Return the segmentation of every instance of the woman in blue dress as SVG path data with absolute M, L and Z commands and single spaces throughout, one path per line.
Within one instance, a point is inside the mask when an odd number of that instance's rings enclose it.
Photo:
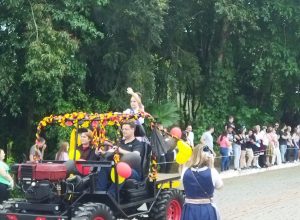
M 193 150 L 192 156 L 190 160 L 186 165 L 186 168 L 183 172 L 183 183 L 186 196 L 185 202 L 183 207 L 183 211 L 182 215 L 181 220 L 219 220 L 220 218 L 217 210 L 215 206 L 212 201 L 215 188 L 219 189 L 223 186 L 223 182 L 221 179 L 219 174 L 215 168 L 213 168 L 213 156 L 210 151 L 208 147 L 201 145 L 197 145 Z

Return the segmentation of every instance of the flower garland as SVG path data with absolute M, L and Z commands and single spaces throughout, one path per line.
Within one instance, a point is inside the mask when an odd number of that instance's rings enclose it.
M 92 113 L 90 114 L 82 112 L 72 112 L 74 113 L 69 113 L 62 115 L 51 115 L 42 119 L 39 123 L 37 129 L 36 138 L 39 138 L 42 130 L 48 125 L 54 124 L 58 124 L 63 127 L 70 127 L 72 126 L 82 128 L 87 128 L 91 126 L 93 134 L 93 144 L 97 145 L 102 144 L 107 140 L 106 135 L 106 130 L 105 128 L 107 125 L 120 127 L 123 122 L 130 120 L 136 120 L 141 117 L 143 118 L 147 118 L 151 121 L 154 121 L 154 118 L 150 114 L 145 112 L 141 112 L 137 114 L 126 114 L 115 112 L 116 113 L 111 112 L 102 114 L 96 113 Z

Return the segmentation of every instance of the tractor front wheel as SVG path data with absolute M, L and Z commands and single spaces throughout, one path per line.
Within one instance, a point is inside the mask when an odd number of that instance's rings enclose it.
M 84 220 L 82 219 L 91 220 L 116 220 L 110 208 L 104 204 L 100 203 L 87 203 L 77 208 L 72 219 L 73 220 Z

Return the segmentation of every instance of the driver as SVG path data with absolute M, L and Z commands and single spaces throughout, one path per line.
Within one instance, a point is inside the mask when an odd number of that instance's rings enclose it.
M 123 139 L 121 140 L 120 147 L 115 146 L 111 149 L 106 152 L 115 152 L 117 149 L 121 156 L 121 161 L 127 162 L 131 166 L 132 170 L 132 173 L 129 179 L 134 179 L 140 181 L 141 179 L 141 157 L 143 150 L 143 146 L 141 142 L 137 140 L 134 134 L 136 126 L 137 125 L 133 122 L 129 121 L 122 123 L 122 129 Z M 107 190 L 108 186 L 108 178 L 104 178 L 109 176 L 108 174 L 110 173 L 110 169 L 101 168 L 100 172 L 99 173 L 99 181 L 97 185 L 97 190 Z M 114 188 L 114 184 L 112 184 L 112 188 Z M 126 160 L 126 157 L 128 161 L 123 161 Z

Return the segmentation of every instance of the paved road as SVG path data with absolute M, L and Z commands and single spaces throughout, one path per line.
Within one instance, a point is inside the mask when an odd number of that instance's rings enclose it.
M 221 190 L 216 192 L 215 200 L 221 212 L 222 220 L 232 220 L 236 219 L 241 220 L 300 220 L 300 166 L 288 168 L 278 170 L 274 170 L 250 175 L 224 179 L 224 188 Z

